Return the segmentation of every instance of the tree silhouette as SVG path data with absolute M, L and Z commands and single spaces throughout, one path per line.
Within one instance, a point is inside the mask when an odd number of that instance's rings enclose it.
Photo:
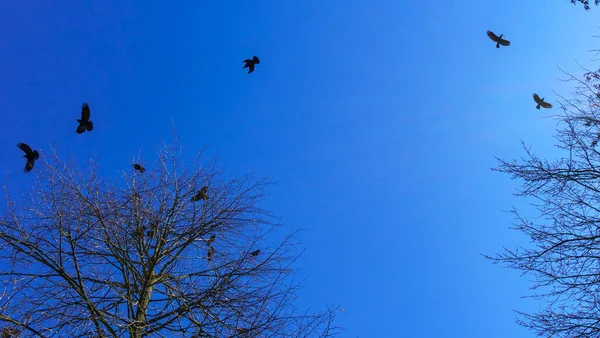
M 275 246 L 264 238 L 278 228 L 272 216 L 258 206 L 271 182 L 248 175 L 226 180 L 216 165 L 202 166 L 200 155 L 191 167 L 185 167 L 176 143 L 159 151 L 154 165 L 142 176 L 128 170 L 123 171 L 124 180 L 118 184 L 104 181 L 98 174 L 94 160 L 84 173 L 77 165 L 62 162 L 55 152 L 45 157 L 30 197 L 18 201 L 7 191 L 7 206 L 0 217 L 0 326 L 7 332 L 18 332 L 22 337 L 330 337 L 339 333 L 332 323 L 338 308 L 315 312 L 295 310 L 294 303 L 298 284 L 294 282 L 292 264 L 298 256 L 292 233 Z M 211 198 L 203 203 L 194 203 L 191 199 L 203 185 L 211 185 Z M 211 238 L 212 260 L 206 260 L 207 242 Z M 264 254 L 256 257 L 250 255 L 258 246 Z
M 583 8 L 587 11 L 589 11 L 591 7 L 590 6 L 590 0 L 571 0 L 571 3 L 575 5 L 579 2 L 579 3 L 583 4 Z M 600 0 L 594 0 L 594 4 L 597 5 L 600 3 Z
M 554 116 L 559 121 L 556 132 L 557 146 L 563 154 L 559 159 L 550 160 L 538 157 L 524 145 L 526 156 L 518 160 L 507 161 L 499 159 L 500 165 L 492 170 L 506 173 L 523 182 L 517 195 L 537 201 L 532 205 L 537 211 L 536 219 L 529 219 L 514 208 L 510 211 L 516 216 L 515 229 L 529 237 L 531 245 L 510 250 L 506 248 L 503 253 L 487 257 L 493 261 L 534 276 L 532 297 L 542 301 L 546 305 L 536 313 L 519 312 L 518 323 L 535 331 L 540 337 L 600 337 L 600 305 L 598 298 L 600 287 L 599 267 L 600 263 L 600 153 L 594 146 L 598 139 L 600 130 L 600 71 L 588 72 L 581 78 L 570 75 L 567 81 L 575 82 L 573 97 L 568 99 L 561 97 L 561 114 Z
M 584 5 L 584 9 L 586 10 L 590 10 L 591 9 L 590 5 L 590 1 L 588 0 L 570 0 L 572 4 L 580 3 Z M 596 5 L 598 5 L 600 2 L 600 0 L 595 0 L 592 2 Z

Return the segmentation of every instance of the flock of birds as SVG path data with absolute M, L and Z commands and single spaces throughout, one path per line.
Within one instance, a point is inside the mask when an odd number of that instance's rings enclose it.
M 496 42 L 496 48 L 500 48 L 501 44 L 503 46 L 510 46 L 510 41 L 503 38 L 503 34 L 502 33 L 499 37 L 494 33 L 488 29 L 487 34 L 487 35 L 492 41 Z M 536 104 L 537 104 L 536 109 L 540 109 L 540 107 L 541 107 L 548 109 L 553 107 L 550 103 L 544 101 L 544 98 L 540 98 L 538 94 L 534 93 L 533 94 L 533 98 Z
M 91 117 L 91 112 L 88 103 L 83 103 L 81 110 L 81 119 L 75 119 L 79 124 L 76 130 L 76 134 L 82 134 L 86 131 L 91 132 L 94 127 Z M 37 150 L 33 150 L 30 146 L 24 143 L 18 143 L 17 145 L 25 154 L 26 162 L 24 172 L 27 173 L 33 169 L 35 161 L 39 159 L 39 154 Z M 496 48 L 500 48 L 500 46 L 510 46 L 510 41 L 503 38 L 503 34 L 498 36 L 488 29 L 487 35 L 492 41 L 496 42 Z M 241 69 L 248 68 L 248 74 L 254 72 L 256 64 L 260 64 L 260 60 L 256 55 L 251 59 L 246 59 L 243 61 L 244 65 Z M 191 199 L 192 203 L 202 200 L 207 201 L 209 197 L 208 194 L 208 186 L 203 186 Z M 547 109 L 553 106 L 549 103 L 544 101 L 544 98 L 540 98 L 538 94 L 534 93 L 533 98 L 536 104 L 536 110 L 542 107 Z M 209 261 L 212 259 L 215 250 L 212 244 L 216 237 L 214 234 L 206 242 L 209 247 L 207 257 Z M 145 168 L 139 164 L 135 163 L 133 168 L 143 174 L 145 172 Z M 251 252 L 251 256 L 257 256 L 261 250 Z M 148 231 L 148 236 L 151 236 L 151 231 Z
M 86 131 L 91 132 L 94 127 L 93 123 L 90 119 L 91 113 L 88 103 L 83 102 L 81 110 L 81 119 L 75 119 L 79 124 L 76 130 L 76 134 L 82 134 Z M 33 150 L 27 143 L 18 143 L 17 147 L 21 149 L 25 153 L 26 163 L 24 170 L 25 174 L 29 172 L 33 169 L 35 161 L 39 159 L 39 154 L 37 150 Z M 255 69 L 255 64 L 260 64 L 260 59 L 254 55 L 252 59 L 246 59 L 242 62 L 245 64 L 241 69 L 248 68 L 248 74 L 251 74 Z M 191 200 L 196 201 L 208 198 L 204 189 L 204 195 L 206 198 L 203 198 L 200 192 Z M 143 173 L 145 172 L 145 168 L 138 164 L 133 164 L 134 169 Z
M 91 119 L 91 111 L 88 103 L 84 102 L 81 109 L 81 119 L 75 119 L 79 124 L 75 131 L 78 134 L 82 134 L 86 131 L 90 132 L 94 129 L 94 125 Z M 39 159 L 39 152 L 32 149 L 27 143 L 18 143 L 17 146 L 26 154 L 22 156 L 27 159 L 24 170 L 25 174 L 29 172 L 34 168 L 35 161 Z M 248 68 L 248 75 L 255 71 L 255 65 L 259 64 L 260 60 L 256 55 L 251 59 L 246 59 L 243 61 L 244 65 L 241 69 Z M 202 200 L 207 201 L 209 197 L 208 194 L 208 186 L 203 186 L 191 199 L 192 202 L 196 202 Z M 215 250 L 211 243 L 216 239 L 216 235 L 212 235 L 206 242 L 209 247 L 207 257 L 208 261 L 211 261 L 215 251 Z M 133 164 L 133 168 L 143 174 L 146 170 L 141 164 L 136 163 Z M 260 253 L 260 249 L 250 253 L 251 256 L 255 257 Z M 151 238 L 154 233 L 152 230 L 148 230 L 147 235 Z

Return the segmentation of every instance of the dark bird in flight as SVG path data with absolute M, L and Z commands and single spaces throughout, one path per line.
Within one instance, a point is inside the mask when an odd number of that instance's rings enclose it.
M 81 119 L 76 119 L 79 123 L 79 125 L 76 130 L 77 134 L 81 134 L 87 130 L 88 131 L 92 131 L 93 129 L 93 123 L 90 119 L 91 112 L 89 106 L 86 102 L 82 104 L 82 109 L 81 113 L 82 115 Z
M 504 46 L 508 46 L 510 45 L 510 41 L 507 40 L 502 38 L 503 37 L 503 33 L 499 36 L 495 35 L 494 33 L 489 30 L 487 32 L 488 37 L 495 42 L 496 42 L 496 48 L 500 48 L 500 45 Z
M 250 254 L 255 257 L 260 253 L 260 249 L 254 251 Z
M 25 173 L 29 172 L 33 169 L 35 160 L 39 160 L 39 154 L 36 150 L 32 150 L 30 146 L 24 143 L 18 143 L 17 145 L 21 150 L 25 152 L 24 156 L 27 160 L 24 171 Z
M 136 164 L 133 165 L 134 169 L 140 171 L 142 173 L 143 173 L 145 172 L 145 168 L 140 165 L 136 163 Z
M 210 262 L 212 260 L 212 256 L 213 256 L 215 249 L 214 251 L 214 247 L 210 246 L 210 247 L 207 254 L 207 260 Z
M 204 201 L 208 200 L 208 196 L 207 192 L 208 188 L 207 186 L 203 186 L 196 195 L 193 196 L 191 200 L 194 202 L 198 201 L 201 199 L 206 200 Z
M 251 59 L 247 59 L 243 61 L 245 64 L 243 68 L 249 68 L 248 73 L 249 74 L 253 72 L 256 64 L 260 64 L 260 61 L 258 57 L 256 56 L 255 56 Z
M 537 104 L 536 109 L 540 109 L 540 106 L 544 108 L 552 108 L 552 106 L 551 104 L 544 101 L 544 98 L 540 98 L 535 92 L 533 95 L 534 100 Z
M 216 235 L 212 234 L 214 235 L 211 235 L 207 242 L 207 245 L 210 246 L 211 246 L 212 242 L 216 239 Z

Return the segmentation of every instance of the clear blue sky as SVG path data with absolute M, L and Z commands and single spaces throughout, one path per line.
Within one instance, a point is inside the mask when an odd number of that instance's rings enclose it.
M 0 177 L 10 173 L 11 184 L 26 184 L 31 178 L 21 173 L 24 162 L 15 144 L 22 141 L 47 152 L 52 141 L 62 156 L 83 160 L 97 153 L 106 174 L 129 168 L 131 159 L 139 151 L 149 159 L 159 142 L 171 140 L 171 118 L 175 123 L 187 153 L 204 149 L 220 158 L 230 175 L 251 170 L 279 181 L 266 203 L 269 209 L 281 217 L 287 233 L 300 226 L 309 229 L 298 236 L 308 249 L 299 263 L 301 278 L 307 278 L 299 306 L 320 308 L 326 303 L 342 305 L 338 324 L 348 329 L 342 337 L 534 337 L 514 322 L 514 309 L 533 310 L 538 304 L 518 298 L 528 293 L 527 278 L 483 260 L 479 253 L 493 253 L 525 241 L 508 228 L 513 217 L 501 211 L 524 203 L 511 195 L 518 183 L 488 169 L 496 164 L 493 155 L 508 158 L 521 156 L 519 137 L 543 154 L 556 155 L 551 137 L 555 123 L 546 111 L 537 111 L 531 97 L 534 91 L 555 104 L 553 89 L 568 94 L 557 66 L 580 74 L 574 60 L 587 64 L 594 56 L 586 50 L 596 48 L 600 7 L 587 12 L 565 0 L 463 1 L 356 1 L 352 0 L 258 1 L 132 1 L 35 0 L 0 2 Z M 74 134 L 82 101 L 89 102 L 95 127 L 92 133 Z M 497 50 L 485 34 L 488 28 L 512 41 L 512 46 Z M 241 69 L 242 60 L 257 54 L 261 61 L 252 75 Z

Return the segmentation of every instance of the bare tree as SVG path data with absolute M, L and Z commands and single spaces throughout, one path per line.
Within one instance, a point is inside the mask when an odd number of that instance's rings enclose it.
M 503 253 L 487 258 L 534 276 L 531 297 L 543 301 L 544 308 L 536 313 L 521 313 L 517 322 L 544 337 L 600 337 L 600 154 L 597 145 L 600 134 L 600 71 L 587 71 L 583 77 L 569 76 L 568 80 L 575 84 L 572 98 L 561 97 L 561 112 L 554 117 L 558 120 L 556 132 L 557 145 L 563 155 L 554 161 L 541 158 L 524 146 L 526 156 L 519 160 L 507 161 L 500 159 L 500 166 L 493 169 L 523 181 L 522 187 L 517 195 L 529 198 L 535 201 L 532 205 L 539 215 L 532 221 L 513 208 L 512 212 L 516 217 L 515 229 L 529 237 L 531 245 L 513 250 L 506 249 Z
M 590 0 L 570 0 L 572 4 L 580 3 L 583 4 L 584 8 L 586 11 L 591 9 L 590 4 Z M 596 6 L 597 5 L 600 3 L 600 0 L 593 0 L 593 2 Z
M 176 143 L 158 150 L 157 160 L 142 174 L 126 163 L 122 181 L 116 185 L 99 177 L 95 159 L 89 163 L 89 170 L 83 171 L 75 165 L 61 161 L 55 152 L 43 156 L 44 164 L 36 174 L 34 187 L 30 195 L 20 198 L 7 191 L 7 205 L 0 219 L 0 319 L 5 325 L 3 333 L 35 337 L 330 337 L 339 333 L 333 322 L 337 308 L 328 308 L 323 311 L 297 311 L 294 306 L 297 287 L 292 264 L 299 255 L 292 234 L 274 246 L 269 239 L 277 226 L 272 216 L 260 208 L 259 204 L 271 182 L 248 175 L 224 180 L 222 171 L 214 165 L 202 166 L 202 157 L 198 156 L 193 165 L 187 167 Z M 197 201 L 192 199 L 205 185 L 207 198 Z M 258 248 L 261 254 L 251 255 Z

